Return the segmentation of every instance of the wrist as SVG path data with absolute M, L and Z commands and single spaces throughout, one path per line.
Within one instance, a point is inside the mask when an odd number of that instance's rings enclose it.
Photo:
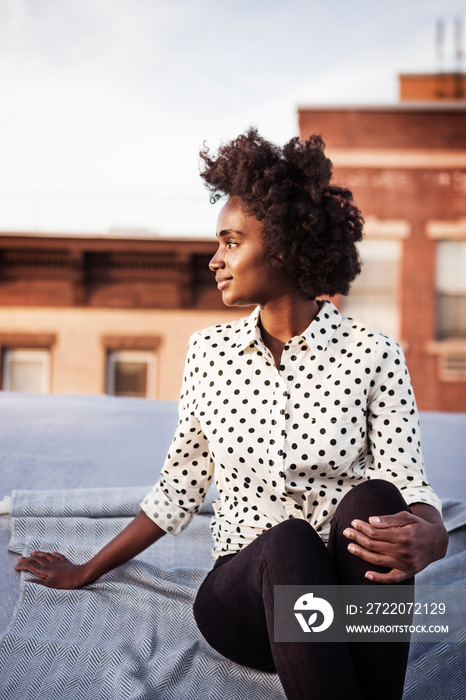
M 447 531 L 442 521 L 442 524 L 436 526 L 437 533 L 436 542 L 437 555 L 436 559 L 442 559 L 446 554 L 448 546 L 449 540 L 449 536 Z
M 448 534 L 439 511 L 432 506 L 424 503 L 415 503 L 410 506 L 413 514 L 429 523 L 431 529 L 430 550 L 432 554 L 432 561 L 440 559 L 444 557 L 447 550 L 449 538 Z
M 82 586 L 88 585 L 92 583 L 101 575 L 96 569 L 93 559 L 79 566 L 79 575 L 80 581 Z

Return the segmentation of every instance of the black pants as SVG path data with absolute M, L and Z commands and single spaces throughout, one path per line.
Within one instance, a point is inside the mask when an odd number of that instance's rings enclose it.
M 396 487 L 383 480 L 372 480 L 360 484 L 349 491 L 337 507 L 332 524 L 328 548 L 324 545 L 312 526 L 302 519 L 289 519 L 266 531 L 239 553 L 220 558 L 201 586 L 194 605 L 194 614 L 200 630 L 211 646 L 226 657 L 240 664 L 261 670 L 278 672 L 288 700 L 400 700 L 402 693 L 410 643 L 364 643 L 274 642 L 274 626 L 273 598 L 275 585 L 320 585 L 343 584 L 374 585 L 364 575 L 367 570 L 387 571 L 366 563 L 348 552 L 349 541 L 342 533 L 355 517 L 366 521 L 373 515 L 386 515 L 409 509 Z M 412 577 L 399 585 L 414 585 Z

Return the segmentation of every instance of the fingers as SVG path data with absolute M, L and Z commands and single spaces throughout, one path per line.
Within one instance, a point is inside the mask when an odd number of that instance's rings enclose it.
M 54 552 L 50 553 L 53 555 L 58 559 L 61 561 L 68 561 L 66 557 L 59 553 L 54 551 Z
M 369 550 L 365 547 L 352 542 L 352 543 L 348 545 L 348 550 L 354 555 L 366 562 L 373 565 L 390 569 L 395 568 L 400 568 L 402 565 L 402 560 L 395 552 L 389 553 Z
M 367 523 L 361 520 L 353 520 L 350 527 L 346 528 L 343 533 L 346 538 L 351 541 L 348 545 L 349 552 L 366 562 L 375 566 L 389 569 L 389 573 L 384 573 L 368 571 L 366 577 L 375 582 L 382 583 L 394 583 L 399 582 L 419 572 L 429 563 L 424 555 L 428 547 L 431 526 L 425 521 L 410 512 L 403 511 L 392 515 L 371 517 Z
M 31 551 L 29 556 L 24 557 L 22 556 L 18 557 L 18 562 L 32 562 L 40 564 L 46 564 L 48 563 L 53 564 L 58 562 L 64 562 L 68 561 L 64 556 L 57 552 L 51 552 Z
M 68 561 L 65 556 L 55 551 L 50 552 L 46 552 L 31 550 L 30 555 L 30 557 L 35 556 L 41 556 L 46 558 L 51 562 L 56 560 L 57 559 L 61 561 Z
M 398 583 L 412 576 L 410 556 L 406 557 L 406 553 L 390 543 L 385 543 L 378 541 L 374 542 L 369 540 L 369 546 L 376 546 L 377 550 L 373 551 L 352 541 L 348 546 L 348 550 L 354 555 L 371 565 L 385 568 L 390 570 L 387 572 L 381 572 L 368 570 L 365 575 L 366 578 L 375 583 L 382 583 L 389 584 Z
M 50 575 L 52 566 L 60 562 L 66 562 L 67 560 L 64 556 L 56 552 L 46 553 L 48 552 L 31 551 L 30 555 L 26 557 L 18 557 L 18 560 L 14 567 L 15 571 L 27 571 L 34 575 L 37 579 L 28 579 L 26 580 L 42 584 Z
M 353 529 L 364 534 L 373 540 L 399 542 L 404 536 L 406 531 L 403 529 L 419 522 L 419 518 L 408 512 L 403 511 L 396 514 L 384 516 L 374 516 L 369 518 L 369 522 L 356 519 L 352 521 L 351 525 Z
M 384 516 L 379 518 L 371 518 L 369 523 L 359 520 L 353 520 L 350 527 L 343 531 L 344 536 L 369 552 L 392 556 L 400 561 L 410 560 L 414 553 L 413 543 L 418 527 L 418 518 L 409 513 L 401 513 L 394 516 Z M 361 556 L 360 550 L 349 547 L 351 552 Z M 374 526 L 373 521 L 374 519 L 380 520 Z
M 39 552 L 31 552 L 30 557 L 32 559 L 35 561 L 42 563 L 54 563 L 57 559 L 57 558 L 53 553 Z
M 356 523 L 352 522 L 353 528 L 346 528 L 343 532 L 344 536 L 362 546 L 377 551 L 389 551 L 393 544 L 385 539 L 374 536 L 370 528 L 364 528 L 356 529 Z M 351 552 L 350 546 L 348 547 Z
M 47 578 L 48 572 L 41 564 L 36 562 L 31 558 L 27 558 L 21 557 L 13 568 L 17 571 L 27 571 L 31 573 L 38 578 L 43 579 Z
M 81 588 L 85 583 L 84 566 L 74 564 L 61 554 L 56 552 L 42 552 L 32 551 L 29 556 L 19 557 L 17 563 L 14 568 L 18 571 L 27 571 L 32 575 L 25 579 L 28 582 L 37 583 L 51 588 L 64 589 L 68 589 Z
M 369 522 L 373 527 L 381 529 L 385 528 L 400 527 L 413 523 L 418 522 L 419 518 L 409 511 L 401 511 L 394 514 L 382 516 L 373 516 L 369 518 Z
M 365 575 L 368 579 L 375 583 L 387 584 L 391 584 L 398 583 L 411 577 L 412 575 L 400 569 L 393 568 L 389 572 L 385 573 L 376 572 L 372 571 L 368 571 Z
M 401 533 L 398 531 L 392 533 L 391 530 L 384 530 L 387 539 L 373 538 L 371 531 L 367 534 L 361 530 L 357 530 L 350 528 L 346 528 L 343 533 L 351 542 L 348 546 L 349 551 L 357 555 L 361 555 L 362 550 L 376 554 L 391 556 L 397 559 L 402 559 L 409 555 L 410 549 L 410 533 Z

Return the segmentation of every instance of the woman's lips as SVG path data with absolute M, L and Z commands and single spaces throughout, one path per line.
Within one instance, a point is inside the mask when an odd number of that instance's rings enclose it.
M 219 290 L 223 290 L 227 284 L 231 281 L 232 278 L 225 278 L 216 280 L 217 282 L 217 287 Z

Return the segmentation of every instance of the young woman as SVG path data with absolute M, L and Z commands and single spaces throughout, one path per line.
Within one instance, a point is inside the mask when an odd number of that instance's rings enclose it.
M 408 653 L 408 644 L 291 643 L 274 641 L 274 586 L 298 584 L 377 584 L 412 585 L 414 575 L 446 552 L 447 537 L 439 512 L 439 502 L 425 478 L 419 440 L 417 411 L 402 352 L 394 341 L 342 316 L 331 302 L 316 300 L 323 295 L 345 294 L 360 269 L 355 243 L 361 239 L 362 220 L 349 191 L 331 184 L 331 162 L 324 156 L 322 139 L 314 136 L 304 143 L 294 138 L 283 149 L 272 145 L 252 129 L 222 147 L 214 158 L 203 149 L 203 177 L 216 198 L 223 194 L 229 196 L 218 218 L 218 250 L 209 264 L 226 306 L 257 306 L 248 317 L 199 332 L 192 337 L 188 351 L 180 403 L 180 421 L 160 479 L 142 503 L 140 512 L 128 527 L 85 565 L 73 565 L 60 555 L 37 552 L 19 560 L 16 569 L 32 572 L 36 583 L 59 588 L 79 588 L 136 555 L 167 532 L 180 533 L 199 508 L 211 481 L 215 479 L 220 495 L 212 522 L 215 565 L 198 592 L 193 611 L 202 634 L 216 650 L 238 663 L 279 674 L 288 699 L 394 699 L 401 698 Z

